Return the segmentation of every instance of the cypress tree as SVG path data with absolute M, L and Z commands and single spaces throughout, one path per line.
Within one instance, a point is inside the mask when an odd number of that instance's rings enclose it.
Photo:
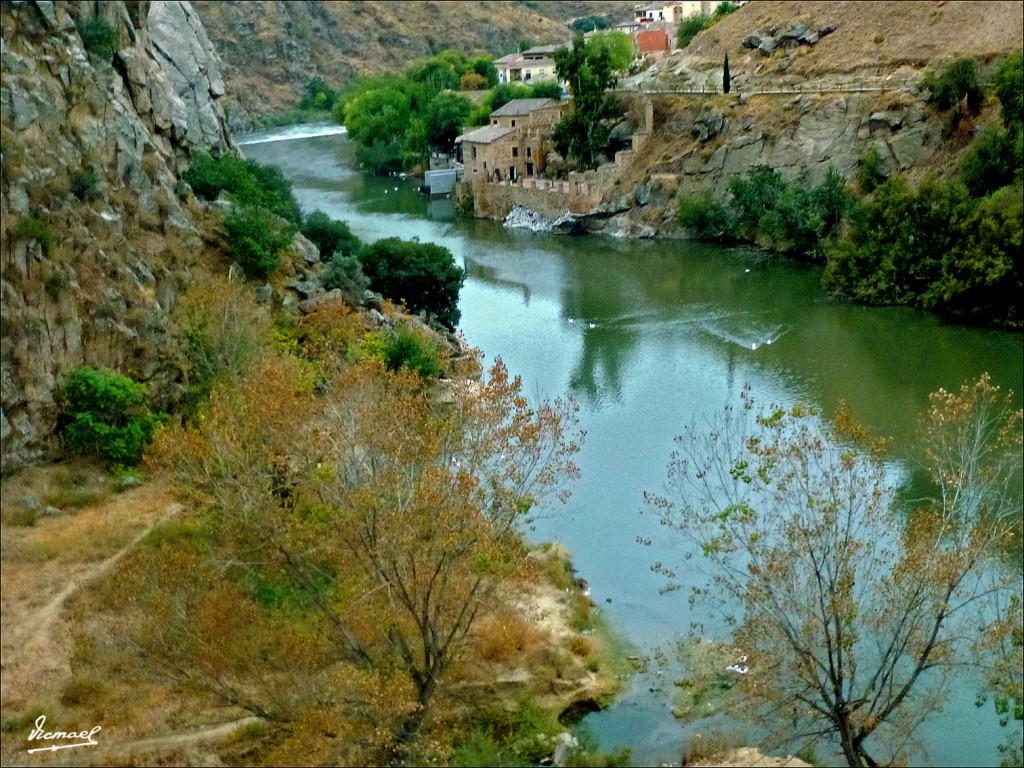
M 723 90 L 726 95 L 730 92 L 731 82 L 728 56 L 727 52 L 725 55 L 723 77 Z

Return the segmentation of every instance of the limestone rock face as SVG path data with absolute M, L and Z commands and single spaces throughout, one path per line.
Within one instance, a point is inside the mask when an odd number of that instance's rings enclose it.
M 0 295 L 3 321 L 0 330 L 0 453 L 5 470 L 44 458 L 53 452 L 58 411 L 54 394 L 67 371 L 82 365 L 108 367 L 148 383 L 156 407 L 173 403 L 179 392 L 183 357 L 172 336 L 170 313 L 201 248 L 202 210 L 175 194 L 178 175 L 195 151 L 235 152 L 218 100 L 224 91 L 217 57 L 188 2 L 132 0 L 93 3 L 36 1 L 0 4 L 0 81 L 2 180 L 0 200 Z M 92 24 L 111 29 L 114 46 L 92 44 L 88 51 L 80 31 Z

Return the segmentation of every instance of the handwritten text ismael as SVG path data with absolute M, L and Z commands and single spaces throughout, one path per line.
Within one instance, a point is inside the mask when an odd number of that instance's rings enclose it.
M 28 736 L 29 741 L 79 740 L 78 743 L 59 744 L 55 743 L 48 746 L 29 749 L 28 752 L 53 751 L 71 748 L 98 745 L 93 737 L 101 730 L 103 726 L 95 726 L 90 730 L 85 730 L 78 732 L 73 731 L 67 732 L 63 731 L 45 732 L 46 715 L 40 715 L 35 722 L 35 727 Z

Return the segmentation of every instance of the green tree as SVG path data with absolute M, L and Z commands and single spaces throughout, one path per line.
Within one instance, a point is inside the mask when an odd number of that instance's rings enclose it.
M 518 99 L 530 98 L 532 94 L 530 87 L 517 83 L 499 84 L 492 89 L 485 102 L 492 111 L 499 109 L 510 101 Z
M 113 465 L 134 465 L 141 461 L 144 450 L 152 441 L 158 420 L 145 403 L 146 386 L 114 372 L 86 367 L 73 369 L 65 378 L 58 391 L 58 401 L 61 407 L 59 430 L 69 450 L 74 454 L 98 456 Z
M 597 33 L 591 36 L 586 45 L 589 54 L 593 56 L 600 51 L 607 51 L 610 66 L 613 72 L 627 71 L 634 58 L 634 42 L 629 35 L 619 30 L 611 30 Z
M 993 88 L 1001 105 L 1003 122 L 1008 127 L 1021 127 L 1024 122 L 1024 52 L 1018 51 L 1002 60 L 993 78 Z
M 497 69 L 491 56 L 485 55 L 477 57 L 473 60 L 471 66 L 474 73 L 486 79 L 488 87 L 492 88 L 498 85 L 499 81 Z
M 977 323 L 995 323 L 1007 326 L 1019 326 L 1024 320 L 1020 312 L 1020 296 L 1024 294 L 1024 240 L 1024 195 L 1020 185 L 1002 188 L 980 202 L 964 220 L 957 237 L 942 258 L 941 276 L 930 287 L 921 300 L 925 307 L 962 321 Z
M 1001 187 L 1009 185 L 1020 178 L 1024 158 L 1022 154 L 1021 130 L 1018 126 L 1016 130 L 1000 129 L 986 129 L 976 136 L 961 160 L 960 177 L 972 196 L 980 197 L 990 193 Z
M 723 92 L 726 94 L 730 93 L 731 87 L 731 79 L 728 56 L 727 52 L 725 55 L 723 71 Z
M 278 271 L 282 254 L 290 247 L 296 230 L 290 223 L 282 221 L 266 209 L 257 206 L 237 204 L 232 206 L 224 217 L 222 227 L 229 251 L 239 263 L 248 278 L 264 279 Z
M 562 99 L 563 95 L 563 91 L 561 86 L 556 80 L 549 80 L 533 84 L 530 89 L 530 96 L 533 98 L 549 98 L 557 101 Z
M 408 125 L 412 115 L 409 95 L 396 87 L 385 87 L 366 91 L 348 101 L 344 109 L 344 120 L 349 136 L 357 145 L 357 157 L 373 174 L 385 174 L 402 169 L 402 150 Z
M 763 725 L 777 722 L 782 740 L 828 735 L 835 739 L 850 767 L 877 766 L 880 760 L 899 761 L 915 726 L 942 705 L 944 687 L 952 671 L 966 665 L 986 666 L 992 656 L 985 650 L 995 637 L 1007 638 L 1006 611 L 1019 597 L 1019 576 L 996 562 L 1006 542 L 1020 536 L 1021 411 L 985 377 L 955 393 L 935 392 L 923 428 L 923 449 L 937 494 L 902 510 L 885 465 L 883 444 L 870 441 L 843 410 L 830 427 L 808 406 L 756 408 L 746 389 L 739 411 L 730 410 L 707 430 L 694 425 L 681 436 L 668 468 L 669 495 L 645 497 L 662 522 L 691 541 L 712 569 L 711 581 L 694 595 L 723 610 L 741 666 L 735 678 L 743 693 L 737 706 Z M 673 577 L 671 567 L 655 567 Z
M 610 122 L 622 114 L 622 106 L 619 100 L 606 94 L 606 90 L 614 85 L 616 79 L 608 49 L 603 47 L 588 48 L 581 36 L 575 36 L 572 49 L 558 48 L 553 55 L 559 79 L 568 83 L 573 101 L 572 109 L 554 128 L 552 136 L 555 146 L 562 155 L 587 168 L 596 168 L 599 154 L 608 146 L 611 127 Z
M 340 253 L 344 256 L 351 256 L 357 253 L 363 244 L 345 222 L 332 219 L 324 212 L 317 210 L 312 212 L 305 217 L 300 230 L 303 235 L 317 246 L 323 261 L 329 261 L 334 254 Z
M 387 297 L 403 301 L 412 312 L 425 311 L 435 316 L 438 321 L 453 330 L 459 321 L 458 297 L 465 278 L 465 271 L 458 266 L 449 250 L 436 244 L 402 240 L 398 238 L 386 238 L 367 246 L 358 255 L 372 289 Z
M 223 192 L 227 192 L 235 204 L 263 208 L 297 225 L 301 220 L 301 210 L 294 196 L 291 183 L 278 168 L 226 154 L 215 158 L 206 153 L 197 153 L 182 177 L 191 187 L 196 195 L 212 201 Z
M 472 103 L 466 98 L 455 93 L 440 93 L 432 100 L 427 110 L 425 124 L 427 142 L 432 150 L 449 154 L 454 152 L 456 139 L 473 109 Z
M 877 188 L 871 197 L 851 209 L 848 232 L 830 248 L 824 279 L 825 287 L 867 302 L 915 304 L 941 275 L 943 258 L 961 236 L 964 220 L 973 208 L 966 189 L 959 183 L 943 183 L 930 178 L 913 190 L 901 176 L 894 176 Z
M 709 27 L 713 23 L 710 17 L 700 14 L 685 17 L 679 24 L 677 36 L 679 48 L 686 48 L 695 36 Z
M 609 25 L 606 17 L 598 15 L 593 15 L 579 18 L 573 21 L 570 26 L 574 33 L 580 34 L 607 29 Z

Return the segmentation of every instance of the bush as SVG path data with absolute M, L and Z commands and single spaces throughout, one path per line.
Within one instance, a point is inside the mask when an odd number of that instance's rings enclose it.
M 196 195 L 208 200 L 215 200 L 223 190 L 228 193 L 236 203 L 264 208 L 296 225 L 301 221 L 301 210 L 292 192 L 292 185 L 277 168 L 266 166 L 228 154 L 215 158 L 205 153 L 199 153 L 193 159 L 191 164 L 182 176 L 183 180 L 190 185 Z
M 337 251 L 328 263 L 323 276 L 323 284 L 328 290 L 339 289 L 347 300 L 354 305 L 362 302 L 364 293 L 370 286 L 370 281 L 363 272 L 361 264 L 355 252 L 347 256 L 341 251 Z
M 55 244 L 56 239 L 52 229 L 46 221 L 31 215 L 25 215 L 20 218 L 14 230 L 14 237 L 19 240 L 30 241 L 34 240 L 38 242 L 44 256 L 49 256 Z
M 277 218 L 266 209 L 249 205 L 236 204 L 226 213 L 223 224 L 223 233 L 228 241 L 228 248 L 249 278 L 264 279 L 276 272 L 280 264 L 280 256 L 291 244 L 295 231 L 293 227 Z
M 100 195 L 100 181 L 99 176 L 94 168 L 83 168 L 70 174 L 70 188 L 72 193 L 80 200 L 84 202 L 97 199 Z
M 146 386 L 113 372 L 81 367 L 68 374 L 58 392 L 58 400 L 62 409 L 61 432 L 68 448 L 73 454 L 98 456 L 114 465 L 135 465 L 141 460 L 144 449 L 151 443 L 158 421 L 145 404 Z
M 692 231 L 697 238 L 704 240 L 720 241 L 726 238 L 731 227 L 728 212 L 725 206 L 715 201 L 710 192 L 705 191 L 695 196 L 681 199 L 679 206 L 678 220 L 680 225 Z
M 462 91 L 468 91 L 483 90 L 487 88 L 488 83 L 487 79 L 483 76 L 471 71 L 464 74 L 460 79 L 459 89 Z
M 948 110 L 966 99 L 969 114 L 977 114 L 984 100 L 984 92 L 979 81 L 977 63 L 970 59 L 958 59 L 946 67 L 938 77 L 933 76 L 927 79 L 925 85 L 932 90 L 930 100 L 943 110 Z
M 1001 187 L 1009 185 L 1019 176 L 1024 159 L 1022 155 L 1021 129 L 1017 126 L 1016 131 L 992 129 L 984 131 L 976 137 L 961 160 L 960 177 L 972 196 L 980 197 L 990 193 Z
M 1019 299 L 1024 291 L 1024 264 L 1020 258 L 1024 225 L 1024 197 L 1021 186 L 1003 188 L 983 200 L 964 218 L 952 246 L 942 257 L 941 276 L 922 297 L 922 306 L 961 321 L 1019 327 L 1022 322 Z
M 824 278 L 826 287 L 871 303 L 916 304 L 941 275 L 944 255 L 951 250 L 963 231 L 963 223 L 972 208 L 967 191 L 961 184 L 927 180 L 915 189 L 909 187 L 902 177 L 896 176 L 879 186 L 871 199 L 856 206 L 851 213 L 849 230 L 830 252 Z
M 881 157 L 876 148 L 872 149 L 858 160 L 856 178 L 861 190 L 865 193 L 869 194 L 885 181 L 886 177 L 882 169 Z
M 436 244 L 389 238 L 380 240 L 362 249 L 359 259 L 372 289 L 387 297 L 403 301 L 412 312 L 425 311 L 435 316 L 440 323 L 453 330 L 459 321 L 458 297 L 465 278 L 465 271 L 456 264 L 450 250 Z
M 1008 127 L 1020 127 L 1024 122 L 1024 52 L 1019 51 L 1002 60 L 993 78 L 993 87 L 1002 108 L 1002 116 L 1004 124 Z
M 344 256 L 354 256 L 362 246 L 362 242 L 351 231 L 345 222 L 332 219 L 324 212 L 317 210 L 307 215 L 300 228 L 301 233 L 318 247 L 322 258 L 325 262 L 330 260 L 334 255 L 339 253 Z
M 111 25 L 102 16 L 92 16 L 80 21 L 77 26 L 84 46 L 87 52 L 100 60 L 111 61 L 117 44 L 117 34 Z
M 405 367 L 417 372 L 422 378 L 429 379 L 438 377 L 442 373 L 438 352 L 431 342 L 407 325 L 403 325 L 396 330 L 386 330 L 369 335 L 364 342 L 363 357 L 374 357 L 381 360 L 390 371 L 397 371 Z
M 730 195 L 729 209 L 734 221 L 732 234 L 739 239 L 750 241 L 777 251 L 808 257 L 821 261 L 825 259 L 824 241 L 836 232 L 842 219 L 851 205 L 851 196 L 846 192 L 844 178 L 832 168 L 828 170 L 825 180 L 815 188 L 808 189 L 804 177 L 795 183 L 786 183 L 777 171 L 760 165 L 743 177 L 735 177 L 727 184 Z
M 678 44 L 681 49 L 687 47 L 694 37 L 698 34 L 711 26 L 713 22 L 711 18 L 702 14 L 698 14 L 685 18 L 680 22 L 678 30 Z
M 555 79 L 550 81 L 540 82 L 531 86 L 531 98 L 549 98 L 558 101 L 562 99 L 563 95 L 562 87 Z

